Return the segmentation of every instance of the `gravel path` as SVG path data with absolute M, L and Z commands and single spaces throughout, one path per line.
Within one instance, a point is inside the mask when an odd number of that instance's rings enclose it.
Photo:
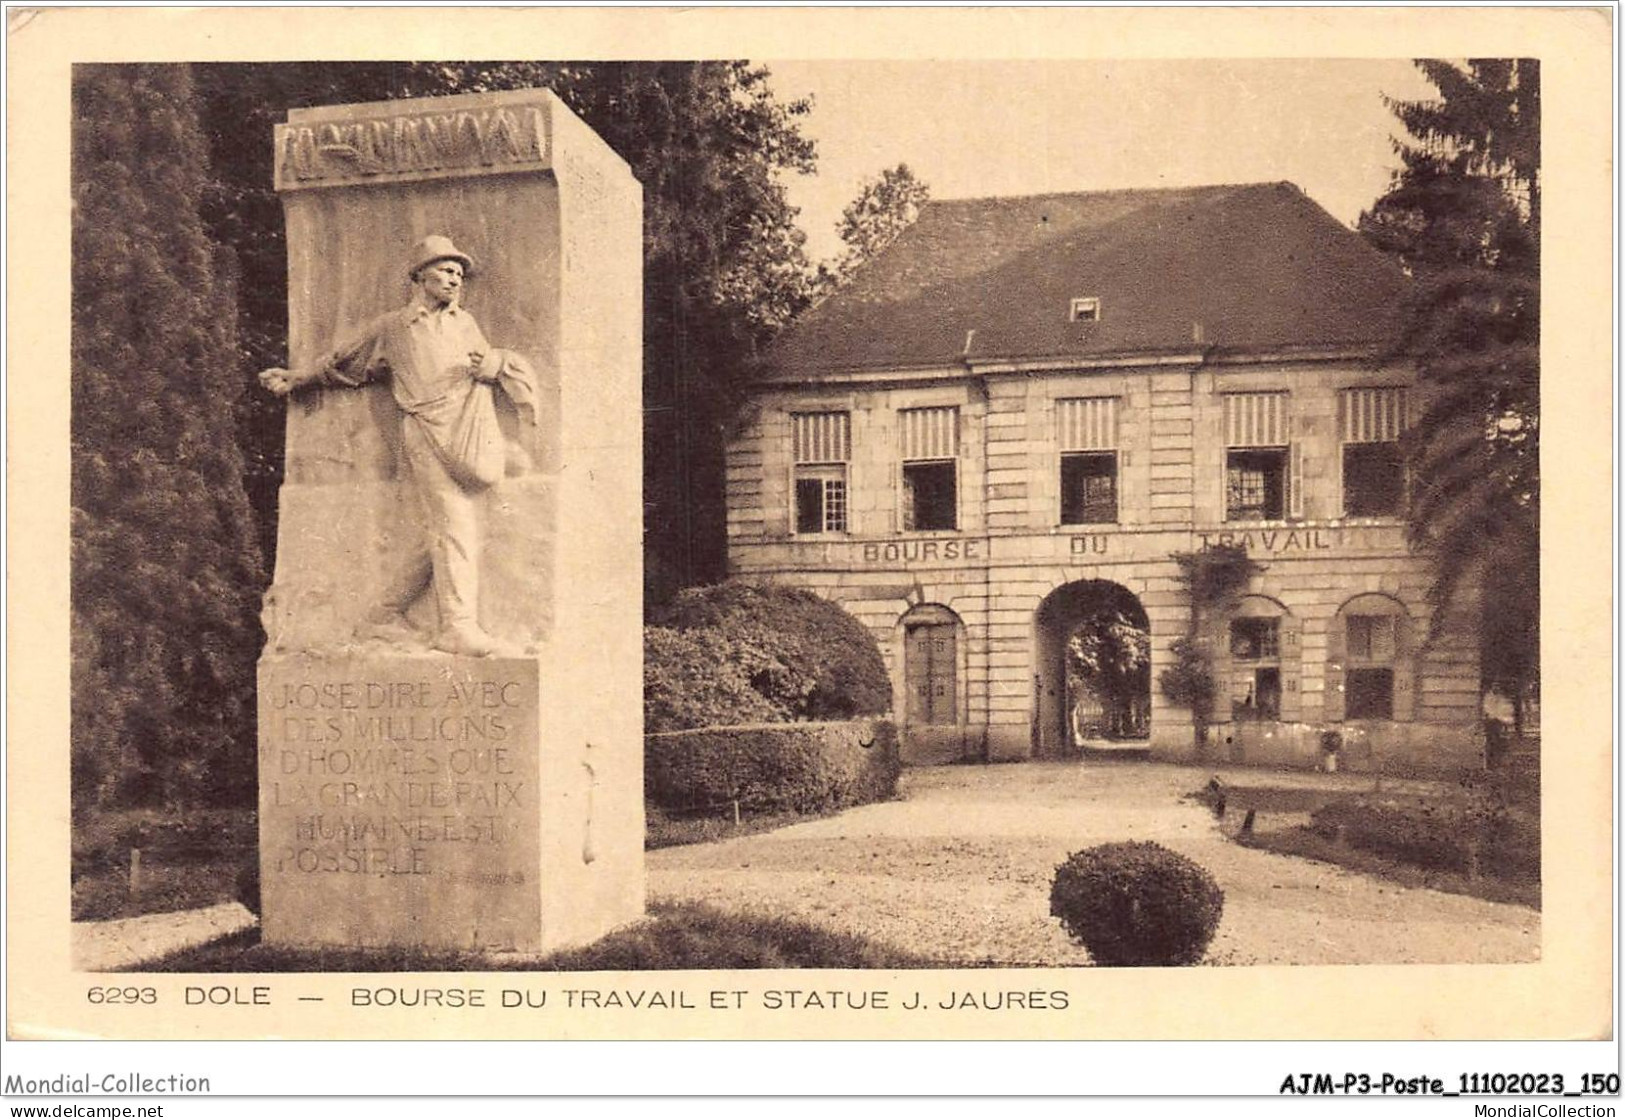
M 1539 958 L 1540 913 L 1528 908 L 1401 886 L 1336 867 L 1241 847 L 1225 837 L 1207 809 L 1179 797 L 1204 785 L 1215 771 L 1154 764 L 1031 764 L 988 767 L 956 766 L 905 771 L 902 799 L 727 842 L 659 850 L 648 855 L 650 896 L 796 916 L 947 961 L 1040 965 L 1086 965 L 1088 957 L 1047 913 L 1053 869 L 1072 851 L 1111 840 L 1153 839 L 1190 857 L 1211 871 L 1225 891 L 1224 917 L 1209 955 L 1224 964 L 1489 963 L 1532 961 Z M 1230 784 L 1313 784 L 1370 789 L 1371 778 L 1219 771 Z

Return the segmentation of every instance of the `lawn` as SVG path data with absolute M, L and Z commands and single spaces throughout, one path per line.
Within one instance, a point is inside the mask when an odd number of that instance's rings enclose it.
M 799 813 L 791 811 L 751 815 L 743 814 L 736 820 L 733 816 L 681 815 L 665 812 L 649 804 L 646 811 L 645 851 L 692 844 L 711 843 L 771 831 L 808 820 L 834 815 L 834 811 L 827 813 Z
M 257 876 L 254 813 L 250 810 L 166 814 L 158 811 L 136 810 L 101 815 L 82 828 L 75 842 L 72 884 L 72 920 L 77 921 L 112 920 L 205 907 L 223 902 L 243 901 L 255 909 L 254 883 Z M 647 808 L 645 850 L 720 841 L 770 831 L 827 814 L 770 813 L 740 817 L 666 814 L 652 805 Z M 140 850 L 139 871 L 131 875 L 132 850 Z
M 73 876 L 70 910 L 74 921 L 102 921 L 201 908 L 221 903 L 246 899 L 245 893 L 251 890 L 255 870 L 251 864 L 252 852 L 241 858 L 147 858 L 134 891 L 127 867 L 104 867 Z
M 75 819 L 72 846 L 71 914 L 74 921 L 110 920 L 203 907 L 250 897 L 255 873 L 257 829 L 253 808 L 176 810 L 140 809 L 90 812 Z
M 1541 906 L 1539 793 L 1491 778 L 1423 792 L 1413 786 L 1395 791 L 1237 785 L 1213 786 L 1189 795 L 1238 825 L 1224 831 L 1242 846 L 1333 864 L 1401 884 L 1536 908 Z
M 341 949 L 303 950 L 261 945 L 254 930 L 138 967 L 137 971 L 187 972 L 584 971 L 815 968 L 876 969 L 940 968 L 943 962 L 922 958 L 857 936 L 835 932 L 796 920 L 749 913 L 730 913 L 699 904 L 654 904 L 647 919 L 612 933 L 589 946 L 542 957 L 514 954 L 485 954 L 403 949 Z

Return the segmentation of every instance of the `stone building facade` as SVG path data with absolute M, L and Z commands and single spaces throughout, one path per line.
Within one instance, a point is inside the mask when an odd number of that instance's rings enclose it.
M 772 368 L 728 449 L 728 533 L 732 572 L 805 586 L 838 602 L 872 629 L 888 660 L 912 760 L 1060 758 L 1101 750 L 1144 750 L 1156 757 L 1323 767 L 1329 741 L 1343 769 L 1432 772 L 1480 767 L 1478 660 L 1469 629 L 1454 617 L 1431 633 L 1428 562 L 1408 548 L 1401 509 L 1407 484 L 1397 442 L 1421 403 L 1411 369 L 1382 360 L 1396 329 L 1404 281 L 1390 264 L 1288 183 L 928 203 L 908 231 L 781 339 Z M 1190 711 L 1171 705 L 1156 682 L 1192 619 L 1175 554 L 1240 544 L 1261 569 L 1220 617 L 1205 618 L 1196 635 L 1219 684 L 1206 746 L 1196 747 Z M 1136 695 L 1107 707 L 1068 664 L 1067 645 L 1083 624 L 1107 610 L 1148 634 L 1150 666 Z

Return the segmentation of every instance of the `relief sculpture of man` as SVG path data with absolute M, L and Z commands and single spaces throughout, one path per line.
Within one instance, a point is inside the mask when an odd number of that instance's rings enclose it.
M 490 347 L 473 316 L 459 305 L 464 283 L 473 271 L 473 260 L 444 235 L 430 235 L 416 245 L 408 265 L 415 296 L 406 307 L 384 314 L 305 370 L 267 369 L 258 375 L 263 387 L 280 396 L 312 386 L 357 387 L 386 376 L 402 416 L 403 476 L 415 493 L 425 530 L 423 544 L 367 614 L 356 633 L 363 638 L 410 642 L 416 633 L 406 618 L 407 609 L 432 587 L 440 621 L 432 643 L 435 649 L 458 655 L 485 656 L 510 652 L 478 622 L 479 545 L 478 496 L 504 475 L 506 450 L 495 412 L 494 391 L 498 386 L 533 423 L 537 389 L 535 372 L 519 354 Z

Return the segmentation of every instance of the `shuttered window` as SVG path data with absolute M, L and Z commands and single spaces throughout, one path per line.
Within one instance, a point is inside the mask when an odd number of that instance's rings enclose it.
M 1295 721 L 1301 718 L 1301 622 L 1271 599 L 1248 595 L 1235 604 L 1230 616 L 1227 648 L 1215 652 L 1214 671 L 1218 682 L 1228 682 L 1231 720 Z
M 1117 446 L 1116 398 L 1094 398 L 1066 399 L 1057 401 L 1058 436 L 1060 448 L 1063 452 L 1075 452 L 1115 450 Z
M 1226 520 L 1276 520 L 1287 516 L 1289 503 L 1289 431 L 1288 394 L 1281 392 L 1225 394 L 1223 400 L 1226 449 Z M 1299 513 L 1293 501 L 1293 514 Z
M 1339 430 L 1342 442 L 1343 513 L 1348 516 L 1396 516 L 1404 512 L 1405 468 L 1399 441 L 1408 424 L 1408 393 L 1404 387 L 1345 388 L 1339 395 Z
M 1060 523 L 1064 525 L 1114 523 L 1117 519 L 1117 399 L 1109 397 L 1063 399 L 1056 401 L 1057 439 L 1060 450 Z
M 1233 448 L 1252 448 L 1285 447 L 1289 441 L 1287 404 L 1288 394 L 1279 392 L 1264 393 L 1232 393 L 1224 395 L 1224 410 L 1226 445 Z
M 905 531 L 935 531 L 956 529 L 958 521 L 957 472 L 959 410 L 955 407 L 929 407 L 898 411 L 898 420 L 902 446 L 902 523 Z
M 850 457 L 850 413 L 844 412 L 792 413 L 794 462 L 800 464 L 845 463 Z
M 1341 392 L 1339 400 L 1339 424 L 1343 443 L 1393 442 L 1399 440 L 1407 425 L 1408 393 L 1404 387 L 1348 388 Z
M 1417 659 L 1413 622 L 1402 604 L 1382 594 L 1361 594 L 1343 604 L 1327 630 L 1325 717 L 1330 722 L 1371 719 L 1408 721 L 1416 718 L 1417 692 Z
M 800 535 L 847 531 L 847 462 L 850 456 L 850 413 L 842 412 L 796 413 L 791 415 L 794 470 L 794 531 Z
M 1345 719 L 1394 719 L 1394 667 L 1397 650 L 1397 619 L 1392 615 L 1350 615 L 1345 616 L 1345 652 L 1348 664 L 1345 673 Z
M 933 407 L 901 410 L 898 414 L 902 440 L 902 459 L 908 461 L 956 459 L 958 454 L 958 424 L 959 410 L 955 407 Z

